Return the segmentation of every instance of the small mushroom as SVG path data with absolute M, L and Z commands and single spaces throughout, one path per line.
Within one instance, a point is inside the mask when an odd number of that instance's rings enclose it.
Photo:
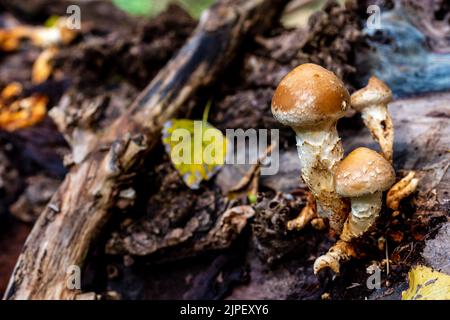
M 380 145 L 383 155 L 388 161 L 392 162 L 393 153 L 394 129 L 392 119 L 390 114 L 388 111 L 387 106 L 392 100 L 392 93 L 390 89 L 385 83 L 374 76 L 372 76 L 369 81 L 367 86 L 357 91 L 351 95 L 351 104 L 354 109 L 361 112 L 364 123 L 370 131 L 373 137 Z
M 359 237 L 371 227 L 378 216 L 382 206 L 382 192 L 387 190 L 392 186 L 395 181 L 395 172 L 390 163 L 378 153 L 368 148 L 357 148 L 348 155 L 338 166 L 335 173 L 335 183 L 337 195 L 350 198 L 351 202 L 351 212 L 345 224 L 339 240 L 348 243 L 352 240 Z M 339 242 L 339 247 L 333 246 L 326 255 L 318 258 L 314 265 L 315 274 L 325 267 L 331 268 L 334 272 L 339 273 L 339 262 L 347 259 L 353 255 L 349 254 L 350 246 L 346 247 Z
M 348 203 L 339 197 L 335 192 L 333 176 L 336 167 L 343 157 L 343 148 L 336 129 L 336 123 L 345 113 L 349 105 L 350 97 L 342 81 L 331 72 L 316 64 L 303 64 L 293 70 L 283 78 L 276 90 L 272 100 L 272 113 L 279 122 L 290 127 L 295 131 L 303 179 L 317 200 L 319 216 L 329 218 L 331 227 L 339 234 L 348 213 Z

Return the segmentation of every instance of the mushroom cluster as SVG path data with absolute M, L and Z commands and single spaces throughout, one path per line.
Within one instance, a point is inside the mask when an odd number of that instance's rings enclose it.
M 318 65 L 308 63 L 301 65 L 294 69 L 282 79 L 275 92 L 272 101 L 272 114 L 279 122 L 292 128 L 296 135 L 302 177 L 317 201 L 317 213 L 319 217 L 328 218 L 331 227 L 340 237 L 336 244 L 324 255 L 316 259 L 314 266 L 315 274 L 327 268 L 339 274 L 340 263 L 356 255 L 351 241 L 356 238 L 361 237 L 374 223 L 382 207 L 382 193 L 390 188 L 395 183 L 395 174 L 392 163 L 394 128 L 386 105 L 392 100 L 392 94 L 388 86 L 375 77 L 371 78 L 367 86 L 350 96 L 342 81 L 331 72 Z M 383 156 L 377 152 L 366 148 L 357 148 L 343 160 L 344 151 L 336 127 L 337 121 L 342 118 L 350 105 L 357 111 L 361 112 L 363 120 L 375 139 L 380 145 Z M 306 221 L 300 217 L 295 221 Z M 311 212 L 307 216 L 312 217 Z

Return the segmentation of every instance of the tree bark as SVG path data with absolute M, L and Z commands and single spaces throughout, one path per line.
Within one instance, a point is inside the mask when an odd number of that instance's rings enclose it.
M 277 15 L 283 8 L 287 0 L 222 0 L 213 5 L 203 16 L 195 32 L 176 56 L 168 63 L 129 108 L 110 128 L 102 137 L 90 140 L 86 157 L 72 168 L 44 211 L 37 221 L 25 244 L 9 283 L 4 299 L 73 299 L 81 291 L 68 288 L 71 274 L 72 266 L 82 267 L 89 248 L 107 220 L 120 190 L 120 186 L 137 172 L 145 157 L 159 141 L 159 134 L 164 122 L 177 115 L 188 100 L 192 98 L 200 88 L 211 85 L 233 58 L 239 46 L 249 33 L 261 31 L 270 26 Z

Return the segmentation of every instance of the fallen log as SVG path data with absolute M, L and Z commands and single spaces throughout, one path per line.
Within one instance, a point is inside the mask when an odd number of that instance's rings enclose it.
M 73 299 L 81 291 L 68 288 L 67 281 L 73 266 L 82 267 L 90 246 L 107 220 L 124 181 L 128 181 L 138 169 L 145 157 L 159 141 L 159 134 L 164 122 L 178 114 L 189 99 L 195 95 L 199 89 L 212 84 L 232 59 L 243 40 L 252 32 L 259 32 L 270 26 L 277 15 L 283 8 L 287 0 L 221 0 L 206 11 L 193 35 L 179 52 L 161 71 L 124 114 L 99 139 L 90 139 L 86 154 L 73 166 L 58 190 L 37 221 L 25 244 L 10 280 L 4 299 Z

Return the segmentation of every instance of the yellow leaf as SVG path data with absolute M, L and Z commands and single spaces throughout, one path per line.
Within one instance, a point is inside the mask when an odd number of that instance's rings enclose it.
M 172 119 L 165 123 L 162 133 L 162 140 L 166 150 L 170 157 L 172 163 L 179 173 L 188 187 L 192 189 L 198 189 L 201 181 L 210 179 L 225 163 L 227 146 L 227 140 L 221 132 L 210 124 L 205 121 L 197 121 L 186 119 Z
M 416 266 L 408 273 L 409 281 L 409 286 L 408 290 L 402 292 L 402 300 L 450 300 L 450 276 L 433 270 L 425 266 Z

